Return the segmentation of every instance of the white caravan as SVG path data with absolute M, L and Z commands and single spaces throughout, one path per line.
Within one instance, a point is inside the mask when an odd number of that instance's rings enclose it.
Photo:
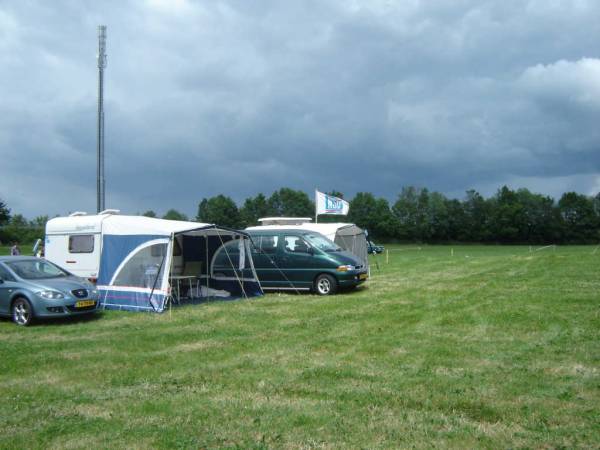
M 158 219 L 139 216 L 120 216 L 116 210 L 108 210 L 96 215 L 88 216 L 81 212 L 47 221 L 45 246 L 46 258 L 79 276 L 95 280 L 101 293 L 101 301 L 105 308 L 163 311 L 168 298 L 182 298 L 185 290 L 185 298 L 201 298 L 213 295 L 217 291 L 228 297 L 261 295 L 261 291 L 251 257 L 249 236 L 245 232 L 228 229 L 209 224 Z M 173 296 L 173 285 L 177 292 Z

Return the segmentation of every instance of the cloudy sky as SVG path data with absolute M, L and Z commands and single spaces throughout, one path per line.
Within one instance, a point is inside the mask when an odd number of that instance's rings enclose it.
M 50 1 L 0 0 L 0 198 L 15 212 L 29 217 L 96 210 L 97 25 L 108 25 L 105 96 L 106 132 L 106 206 L 132 213 L 153 209 L 161 214 L 173 207 L 194 217 L 200 198 L 224 193 L 239 202 L 262 191 L 268 195 L 277 188 L 340 190 L 349 198 L 363 190 L 394 201 L 403 185 L 423 186 L 462 199 L 465 190 L 475 188 L 488 197 L 504 183 L 557 197 L 569 190 L 592 195 L 600 190 L 600 3 L 596 0 L 221 0 Z

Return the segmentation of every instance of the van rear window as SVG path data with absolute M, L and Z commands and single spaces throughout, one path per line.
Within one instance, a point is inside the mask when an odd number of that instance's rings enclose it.
M 69 237 L 69 253 L 92 253 L 94 249 L 94 235 L 74 235 Z

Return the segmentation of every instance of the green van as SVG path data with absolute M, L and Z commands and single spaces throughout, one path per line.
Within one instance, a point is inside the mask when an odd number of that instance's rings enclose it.
M 367 266 L 353 254 L 343 250 L 336 244 L 321 234 L 313 231 L 307 231 L 295 229 L 266 229 L 245 230 L 251 237 L 253 242 L 252 257 L 255 269 L 263 290 L 282 290 L 287 289 L 313 291 L 320 295 L 334 294 L 339 288 L 354 287 L 364 282 L 368 277 Z
M 339 288 L 352 288 L 364 282 L 368 277 L 368 270 L 365 264 L 353 254 L 343 250 L 336 244 L 318 232 L 293 229 L 262 229 L 256 226 L 254 230 L 244 230 L 251 237 L 253 244 L 251 248 L 252 262 L 246 256 L 243 268 L 233 269 L 231 261 L 240 261 L 240 247 L 238 241 L 230 241 L 221 246 L 214 254 L 212 268 L 215 275 L 236 277 L 241 281 L 251 278 L 253 265 L 263 290 L 292 290 L 313 291 L 320 295 L 334 294 Z

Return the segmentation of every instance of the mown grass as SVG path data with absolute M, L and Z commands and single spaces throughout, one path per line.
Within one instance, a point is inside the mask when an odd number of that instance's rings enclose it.
M 95 319 L 46 323 L 27 329 L 18 328 L 8 321 L 0 321 L 0 446 L 18 448 L 402 448 L 458 447 L 505 448 L 600 447 L 600 251 L 592 247 L 560 247 L 530 252 L 528 247 L 395 247 L 391 247 L 389 265 L 380 254 L 368 285 L 353 292 L 326 298 L 309 295 L 271 294 L 261 298 L 182 307 L 161 315 L 105 311 Z

